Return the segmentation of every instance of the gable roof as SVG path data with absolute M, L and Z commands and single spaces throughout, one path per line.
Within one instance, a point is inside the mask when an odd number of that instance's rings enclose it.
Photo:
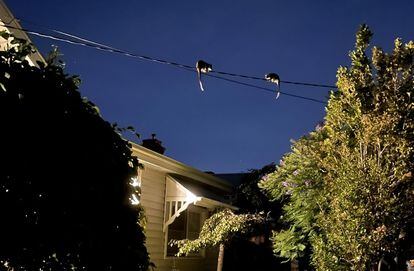
M 175 176 L 179 175 L 182 178 L 190 179 L 197 183 L 206 185 L 226 192 L 231 193 L 234 187 L 228 182 L 214 175 L 206 173 L 185 164 L 171 158 L 165 155 L 160 154 L 146 148 L 135 143 L 131 142 L 133 151 L 137 155 L 139 162 L 143 164 L 144 166 L 155 167 L 164 172 L 168 174 L 176 174 Z

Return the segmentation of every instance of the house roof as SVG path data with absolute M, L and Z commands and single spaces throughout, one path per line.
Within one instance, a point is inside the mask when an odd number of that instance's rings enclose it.
M 165 196 L 166 206 L 165 220 L 163 230 L 165 231 L 170 224 L 183 212 L 188 208 L 191 204 L 209 209 L 213 209 L 221 207 L 234 209 L 238 208 L 231 205 L 229 200 L 229 196 L 228 192 L 222 190 L 181 175 L 175 174 L 168 174 L 166 180 L 166 192 Z
M 133 151 L 137 156 L 139 161 L 145 166 L 154 167 L 161 171 L 165 172 L 167 174 L 175 174 L 175 176 L 181 176 L 180 179 L 185 179 L 188 181 L 185 183 L 196 183 L 198 186 L 203 185 L 211 186 L 215 189 L 221 190 L 227 193 L 231 193 L 233 190 L 233 185 L 226 181 L 214 175 L 206 173 L 171 158 L 165 155 L 160 154 L 146 148 L 135 143 L 131 142 Z M 191 178 L 192 181 L 188 182 Z
M 176 174 L 170 174 L 169 176 L 171 177 L 180 184 L 186 189 L 191 192 L 195 195 L 199 197 L 206 198 L 227 204 L 230 204 L 230 194 L 227 192 L 207 184 L 199 182 L 195 180 L 188 177 Z
M 221 179 L 216 176 L 196 169 L 157 152 L 151 150 L 132 142 L 131 143 L 133 152 L 137 156 L 140 163 L 144 165 L 144 171 L 146 167 L 154 168 L 166 174 L 166 190 L 165 195 L 166 207 L 165 219 L 163 227 L 163 231 L 183 212 L 188 208 L 190 204 L 207 208 L 212 209 L 219 207 L 238 209 L 230 204 L 230 196 L 233 190 L 233 186 L 225 180 Z

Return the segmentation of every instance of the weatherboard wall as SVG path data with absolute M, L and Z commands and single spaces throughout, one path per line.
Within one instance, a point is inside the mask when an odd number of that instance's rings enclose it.
M 156 266 L 156 271 L 169 271 L 174 268 L 183 271 L 203 270 L 205 271 L 216 270 L 218 250 L 213 249 L 205 252 L 203 257 L 193 258 L 173 258 L 165 256 L 166 246 L 166 235 L 163 231 L 165 196 L 166 180 L 168 174 L 180 174 L 198 180 L 202 183 L 209 183 L 226 190 L 231 189 L 231 186 L 221 180 L 204 173 L 165 156 L 155 153 L 140 146 L 133 144 L 134 153 L 144 166 L 142 173 L 142 188 L 141 203 L 144 209 L 147 220 L 146 233 L 146 246 L 150 255 L 150 259 Z

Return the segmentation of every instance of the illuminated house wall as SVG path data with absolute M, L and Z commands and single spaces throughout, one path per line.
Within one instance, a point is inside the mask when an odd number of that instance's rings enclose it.
M 229 183 L 210 174 L 205 173 L 165 156 L 133 143 L 133 151 L 145 168 L 141 172 L 141 185 L 142 192 L 141 203 L 144 208 L 147 219 L 146 235 L 147 239 L 146 245 L 152 262 L 157 266 L 156 270 L 165 271 L 175 268 L 181 271 L 200 270 L 216 270 L 218 250 L 207 250 L 185 257 L 178 258 L 173 256 L 176 250 L 167 245 L 167 239 L 193 238 L 197 237 L 199 229 L 202 225 L 204 220 L 209 216 L 210 211 L 217 207 L 224 207 L 235 208 L 227 204 L 226 197 L 232 193 L 232 187 Z

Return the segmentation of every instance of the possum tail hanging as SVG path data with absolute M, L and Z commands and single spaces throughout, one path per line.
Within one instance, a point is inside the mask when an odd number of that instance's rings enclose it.
M 197 69 L 198 80 L 201 91 L 204 91 L 203 82 L 202 84 L 201 77 L 201 73 L 199 69 Z

